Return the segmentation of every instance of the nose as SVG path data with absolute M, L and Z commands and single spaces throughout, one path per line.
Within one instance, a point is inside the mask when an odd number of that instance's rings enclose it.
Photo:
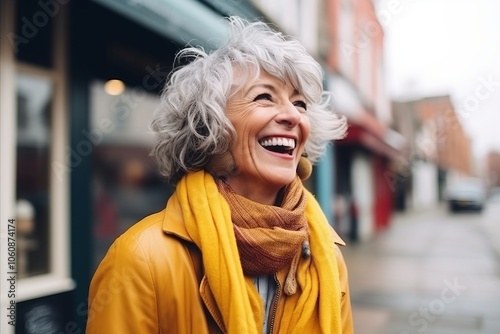
M 288 127 L 292 128 L 301 122 L 301 114 L 298 110 L 296 106 L 291 102 L 287 102 L 286 104 L 282 106 L 281 111 L 281 112 L 276 115 L 275 119 L 279 124 L 283 124 L 287 126 Z

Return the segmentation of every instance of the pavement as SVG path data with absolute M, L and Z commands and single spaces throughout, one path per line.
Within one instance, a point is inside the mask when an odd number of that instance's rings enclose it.
M 442 334 L 500 334 L 500 202 L 498 205 L 486 208 L 483 213 L 465 213 L 449 214 L 443 205 L 430 210 L 394 215 L 390 228 L 379 233 L 369 241 L 344 247 L 343 252 L 349 271 L 352 307 L 356 334 L 408 334 L 419 333 Z

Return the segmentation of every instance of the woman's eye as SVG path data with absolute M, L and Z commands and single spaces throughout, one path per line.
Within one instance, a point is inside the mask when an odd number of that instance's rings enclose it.
M 264 94 L 259 94 L 259 95 L 255 97 L 254 101 L 263 100 L 265 100 L 272 101 L 272 97 L 271 95 L 267 93 L 262 93 Z
M 303 101 L 296 101 L 292 104 L 298 108 L 303 108 L 301 109 L 307 110 L 307 106 L 305 102 Z

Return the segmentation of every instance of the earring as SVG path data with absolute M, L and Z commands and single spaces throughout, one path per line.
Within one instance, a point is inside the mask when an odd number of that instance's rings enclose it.
M 224 179 L 230 176 L 230 174 L 234 171 L 235 167 L 235 162 L 233 157 L 231 153 L 228 151 L 218 155 L 214 155 L 207 165 L 205 166 L 205 170 L 211 174 L 215 177 L 219 178 Z
M 297 174 L 300 178 L 302 180 L 307 180 L 310 176 L 312 173 L 312 164 L 309 159 L 303 156 L 301 156 L 297 167 Z

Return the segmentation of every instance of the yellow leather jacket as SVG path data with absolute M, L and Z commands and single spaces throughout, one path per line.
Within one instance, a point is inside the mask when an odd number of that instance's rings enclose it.
M 89 293 L 89 309 L 86 332 L 90 334 L 99 333 L 160 333 L 185 334 L 223 333 L 222 317 L 203 273 L 201 254 L 190 238 L 184 226 L 180 207 L 170 202 L 165 210 L 147 217 L 133 226 L 115 241 L 99 266 L 92 280 Z M 345 245 L 333 230 L 342 295 L 341 308 L 343 333 L 353 333 L 347 271 L 344 260 L 337 244 Z M 276 276 L 283 286 L 285 272 L 279 272 Z M 283 311 L 283 303 L 278 302 L 277 314 Z M 279 333 L 279 326 L 274 326 L 274 333 Z

